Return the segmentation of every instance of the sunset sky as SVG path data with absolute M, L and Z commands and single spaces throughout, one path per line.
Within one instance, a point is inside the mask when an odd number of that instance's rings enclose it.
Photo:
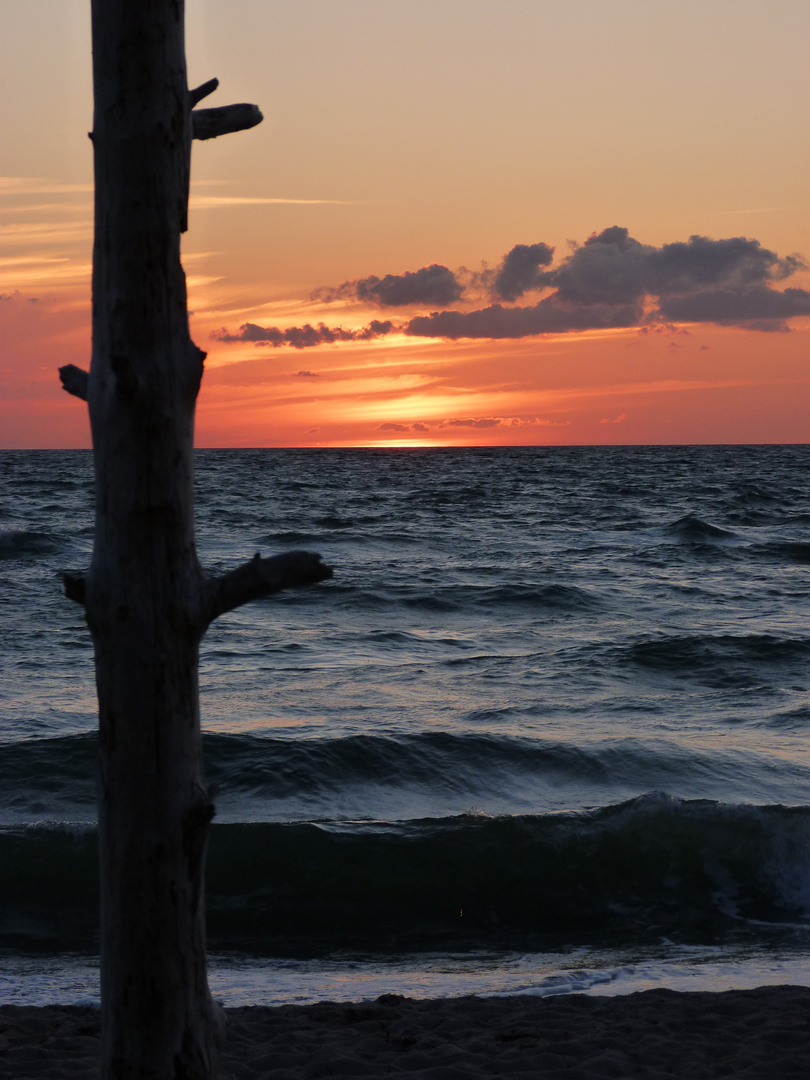
M 374 446 L 399 445 L 806 442 L 810 436 L 810 81 L 808 0 L 210 0 L 186 0 L 189 85 L 217 76 L 221 87 L 205 106 L 254 101 L 266 116 L 260 127 L 193 147 L 190 226 L 183 243 L 192 336 L 209 353 L 196 421 L 199 446 Z M 92 220 L 92 101 L 89 0 L 0 0 L 0 446 L 88 447 L 87 407 L 61 390 L 56 369 L 65 363 L 89 366 Z

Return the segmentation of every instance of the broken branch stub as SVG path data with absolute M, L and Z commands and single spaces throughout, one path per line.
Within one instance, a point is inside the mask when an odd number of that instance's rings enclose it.
M 192 110 L 202 99 L 211 94 L 218 88 L 219 82 L 218 78 L 212 78 L 194 89 L 189 91 L 189 98 Z
M 69 364 L 63 366 L 58 369 L 63 388 L 67 392 L 85 401 L 88 401 L 88 389 L 89 373 L 73 364 Z
M 322 562 L 319 554 L 303 551 L 291 551 L 263 559 L 258 553 L 247 563 L 213 581 L 210 612 L 211 620 L 250 601 L 287 588 L 306 585 L 329 579 L 333 576 L 332 568 Z
M 217 108 L 193 110 L 192 115 L 192 134 L 194 139 L 205 140 L 218 137 L 222 135 L 254 127 L 263 120 L 263 115 L 257 105 L 242 103 Z
M 86 599 L 86 578 L 82 575 L 66 573 L 63 576 L 63 581 L 65 597 L 84 606 Z

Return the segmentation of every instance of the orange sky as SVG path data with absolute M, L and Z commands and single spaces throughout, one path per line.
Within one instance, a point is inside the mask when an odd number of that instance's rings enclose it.
M 259 128 L 194 147 L 190 230 L 183 242 L 193 337 L 209 354 L 198 411 L 197 442 L 202 446 L 806 442 L 810 433 L 810 275 L 798 255 L 809 257 L 806 43 L 810 36 L 810 6 L 803 0 L 614 0 L 574 0 L 562 6 L 526 0 L 239 0 L 187 0 L 189 78 L 192 86 L 217 74 L 221 88 L 206 104 L 254 100 L 266 115 Z M 88 364 L 92 193 L 89 4 L 66 0 L 30 3 L 0 0 L 0 227 L 0 445 L 7 447 L 89 446 L 85 406 L 60 391 L 56 367 Z

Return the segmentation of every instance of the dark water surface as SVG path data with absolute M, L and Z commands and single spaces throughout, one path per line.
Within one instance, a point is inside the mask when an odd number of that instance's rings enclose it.
M 336 570 L 332 582 L 260 601 L 220 619 L 202 643 L 201 681 L 207 772 L 220 789 L 209 863 L 209 923 L 212 948 L 242 965 L 307 965 L 340 956 L 365 969 L 452 955 L 458 971 L 497 965 L 493 957 L 561 954 L 586 949 L 662 958 L 674 949 L 746 948 L 749 956 L 806 955 L 810 936 L 810 447 L 755 447 L 198 451 L 198 544 L 205 567 L 225 571 L 250 555 L 300 547 L 318 551 Z M 0 451 L 0 946 L 12 967 L 28 957 L 91 957 L 96 950 L 95 711 L 91 648 L 80 609 L 61 596 L 60 573 L 86 568 L 92 546 L 92 463 L 86 452 Z

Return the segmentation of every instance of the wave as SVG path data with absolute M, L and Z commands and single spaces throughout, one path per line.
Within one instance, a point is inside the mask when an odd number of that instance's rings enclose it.
M 788 561 L 803 564 L 810 564 L 810 543 L 801 541 L 785 541 L 783 542 L 772 542 L 761 547 L 762 553 L 766 555 L 777 555 Z
M 534 583 L 515 583 L 501 585 L 470 585 L 458 584 L 437 586 L 433 585 L 423 591 L 409 589 L 407 594 L 400 598 L 400 602 L 407 607 L 422 607 L 428 610 L 465 610 L 474 611 L 478 609 L 503 610 L 515 609 L 519 610 L 544 609 L 563 612 L 568 611 L 573 612 L 598 609 L 604 605 L 596 590 L 555 583 L 543 585 Z
M 672 791 L 684 797 L 709 796 L 765 802 L 781 800 L 787 791 L 804 791 L 810 782 L 807 768 L 797 763 L 775 775 L 768 759 L 735 748 L 685 747 L 670 739 L 604 738 L 585 743 L 485 732 L 424 731 L 412 734 L 351 734 L 331 737 L 285 738 L 266 735 L 208 732 L 203 737 L 207 781 L 213 786 L 221 819 L 233 823 L 353 816 L 369 819 L 418 813 L 448 813 L 473 803 L 500 812 L 563 810 L 634 795 L 651 787 Z M 65 821 L 92 823 L 96 820 L 96 733 L 5 743 L 0 760 L 0 821 L 10 826 Z M 782 727 L 802 725 L 803 713 L 781 717 Z M 469 715 L 469 722 L 491 722 L 487 710 Z
M 590 609 L 600 607 L 601 603 L 596 593 L 579 587 L 556 584 L 543 585 L 527 584 L 514 584 L 480 589 L 477 594 L 469 598 L 481 605 L 499 607 L 523 606 L 569 610 Z
M 337 602 L 348 601 L 352 606 L 371 609 L 401 607 L 434 612 L 520 611 L 524 613 L 533 609 L 562 613 L 598 610 L 606 606 L 597 589 L 561 584 L 513 583 L 494 585 L 454 584 L 438 584 L 432 581 L 422 583 L 417 580 L 406 586 L 391 585 L 386 587 L 373 589 L 338 583 L 330 584 L 330 594 Z
M 31 530 L 15 529 L 0 530 L 0 560 L 6 560 L 45 555 L 57 552 L 62 546 L 56 538 L 48 532 Z
M 96 773 L 97 737 L 94 732 L 49 738 L 33 738 L 3 744 L 0 759 L 0 808 L 5 819 L 29 822 L 40 819 L 55 820 L 67 818 L 94 821 L 97 796 Z
M 707 940 L 747 921 L 794 922 L 810 919 L 810 812 L 807 808 L 734 806 L 710 801 L 681 801 L 662 794 L 652 794 L 590 812 L 490 818 L 473 812 L 458 817 L 390 822 L 261 823 L 212 827 L 207 882 L 209 937 L 212 948 L 279 955 L 309 955 L 341 949 L 387 952 L 435 948 L 460 950 L 485 947 L 548 948 L 577 941 Z M 0 945 L 92 949 L 95 944 L 97 876 L 95 830 L 53 827 L 0 831 Z
M 636 642 L 620 650 L 613 650 L 619 663 L 671 675 L 685 676 L 719 687 L 757 684 L 763 677 L 763 668 L 772 669 L 777 666 L 804 668 L 810 656 L 810 638 L 784 638 L 776 635 L 760 634 L 739 635 L 723 634 L 697 634 L 693 635 L 669 636 Z
M 414 578 L 409 584 L 358 585 L 346 580 L 335 580 L 328 584 L 330 604 L 334 606 L 344 605 L 352 611 L 388 611 L 402 607 L 407 612 L 481 614 L 519 612 L 524 615 L 536 610 L 558 615 L 584 613 L 605 609 L 605 601 L 596 588 L 561 584 L 513 583 L 496 585 L 459 583 L 446 584 Z M 281 593 L 268 602 L 298 606 L 311 602 L 313 596 L 321 603 L 318 592 L 304 590 L 297 592 Z M 314 542 L 314 537 L 296 536 L 296 543 Z
M 704 521 L 692 514 L 687 515 L 669 524 L 665 529 L 670 533 L 690 542 L 704 543 L 712 541 L 720 541 L 735 538 L 735 533 Z
M 314 544 L 331 547 L 338 545 L 379 545 L 388 547 L 399 544 L 410 545 L 420 543 L 420 536 L 406 532 L 402 527 L 394 528 L 393 523 L 376 527 L 349 519 L 340 519 L 336 517 L 317 518 L 313 523 L 318 528 L 308 529 L 283 529 L 276 532 L 256 535 L 251 542 L 254 546 L 264 549 L 278 545 L 285 547 L 306 544 Z

